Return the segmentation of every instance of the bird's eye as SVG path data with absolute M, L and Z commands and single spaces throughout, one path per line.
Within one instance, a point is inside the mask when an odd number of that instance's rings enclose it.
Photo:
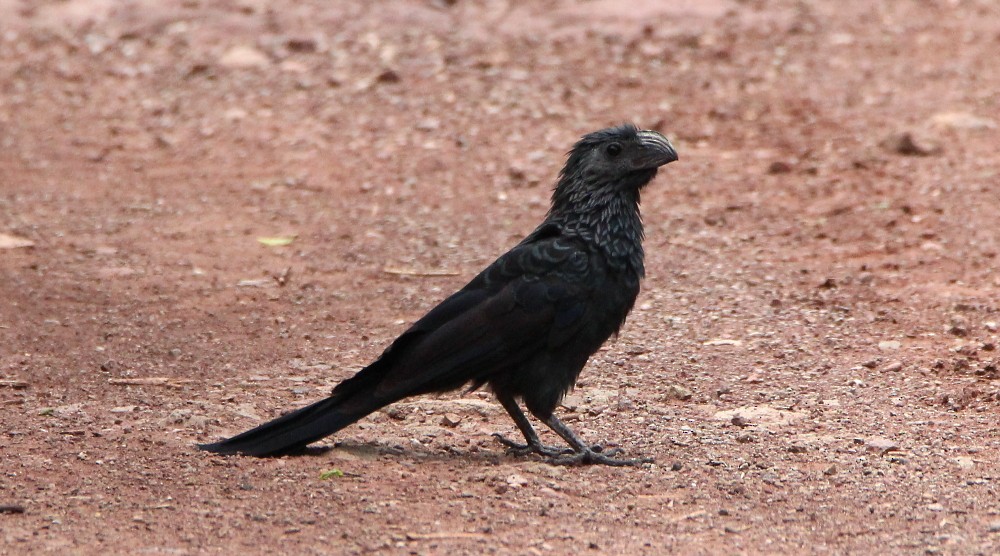
M 611 157 L 616 157 L 621 153 L 622 149 L 621 145 L 618 143 L 610 143 L 606 148 L 606 153 Z

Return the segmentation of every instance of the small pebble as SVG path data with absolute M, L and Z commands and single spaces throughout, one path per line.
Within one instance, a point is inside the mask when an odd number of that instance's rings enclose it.
M 898 444 L 894 441 L 887 438 L 880 437 L 876 437 L 867 440 L 865 443 L 866 448 L 870 451 L 883 453 L 891 451 L 898 450 L 899 448 Z
M 254 68 L 267 66 L 270 62 L 269 58 L 262 52 L 251 46 L 235 46 L 226 51 L 218 60 L 219 64 L 224 67 L 238 69 Z
M 972 457 L 964 456 L 958 456 L 955 460 L 959 468 L 964 469 L 973 469 L 975 466 L 975 462 Z
M 893 361 L 887 364 L 882 370 L 884 372 L 897 372 L 901 371 L 903 367 L 903 362 L 896 360 L 898 361 Z
M 888 150 L 897 154 L 908 156 L 927 156 L 933 154 L 939 153 L 941 150 L 940 146 L 928 143 L 923 140 L 918 140 L 909 132 L 902 132 L 888 137 L 882 141 L 882 146 Z
M 461 423 L 462 417 L 454 413 L 446 413 L 441 420 L 441 425 L 448 427 L 454 427 Z
M 685 387 L 678 385 L 670 385 L 667 389 L 664 398 L 684 401 L 691 400 L 693 393 Z
M 768 167 L 767 172 L 770 174 L 782 174 L 791 172 L 792 169 L 791 165 L 786 162 L 780 161 L 773 161 Z

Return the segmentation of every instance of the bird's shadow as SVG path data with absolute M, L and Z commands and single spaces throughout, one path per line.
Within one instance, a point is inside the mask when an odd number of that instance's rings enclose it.
M 451 448 L 441 451 L 425 450 L 367 442 L 343 442 L 339 441 L 330 446 L 308 446 L 267 457 L 317 457 L 342 453 L 364 460 L 373 460 L 384 457 L 389 457 L 422 461 L 453 462 L 462 461 L 468 463 L 498 465 L 505 462 L 512 463 L 531 462 L 545 462 L 546 458 L 529 454 L 525 455 L 509 453 L 500 449 L 494 452 L 488 451 L 469 452 Z
M 372 442 L 335 441 L 333 445 L 312 445 L 257 457 L 264 459 L 287 457 L 302 457 L 313 458 L 341 453 L 363 460 L 371 461 L 384 457 L 422 461 L 464 461 L 468 463 L 485 463 L 497 465 L 505 461 L 510 462 L 546 461 L 544 457 L 527 454 L 517 454 L 505 451 L 502 446 L 497 445 L 497 451 L 480 450 L 473 452 L 465 451 L 450 447 L 440 450 L 424 449 Z
M 516 462 L 536 460 L 542 460 L 528 456 L 519 456 L 502 451 L 481 451 L 471 452 L 449 447 L 443 451 L 364 442 L 338 442 L 333 445 L 315 448 L 306 448 L 311 452 L 303 455 L 335 454 L 341 452 L 363 459 L 372 460 L 383 457 L 388 457 L 421 461 L 435 461 L 446 462 L 463 461 L 467 463 L 487 463 L 493 465 L 497 465 L 505 461 Z
M 553 462 L 552 457 L 531 453 L 518 453 L 499 446 L 497 451 L 481 451 L 469 452 L 450 447 L 436 451 L 424 450 L 374 443 L 337 441 L 333 446 L 307 447 L 293 455 L 317 456 L 341 452 L 369 461 L 388 456 L 399 459 L 408 459 L 420 462 L 463 462 L 469 464 L 487 464 L 492 465 L 530 463 L 546 463 L 558 466 L 568 465 Z
M 470 452 L 451 447 L 436 451 L 403 447 L 369 442 L 338 442 L 331 446 L 310 446 L 262 457 L 265 459 L 283 457 L 318 457 L 326 455 L 335 455 L 339 452 L 362 461 L 373 461 L 387 457 L 397 460 L 408 460 L 415 462 L 459 463 L 471 466 L 483 465 L 496 466 L 503 464 L 545 463 L 554 466 L 579 465 L 579 463 L 560 463 L 553 461 L 552 457 L 531 453 L 520 453 L 498 447 L 497 451 L 480 451 Z

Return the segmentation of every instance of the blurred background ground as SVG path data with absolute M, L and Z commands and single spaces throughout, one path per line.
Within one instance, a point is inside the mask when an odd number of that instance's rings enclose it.
M 1000 317 L 997 124 L 1000 113 L 1000 9 L 992 0 L 800 1 L 613 2 L 609 0 L 344 2 L 0 0 L 0 553 L 296 553 L 501 554 L 834 553 L 992 554 L 1000 550 L 1000 385 L 996 347 Z M 337 437 L 338 447 L 318 456 L 264 460 L 213 457 L 193 450 L 192 444 L 233 433 L 318 397 L 375 357 L 401 330 L 532 229 L 545 213 L 549 189 L 568 149 L 581 133 L 626 120 L 665 132 L 681 154 L 644 193 L 648 262 L 644 291 L 620 338 L 594 357 L 561 412 L 583 436 L 657 458 L 642 469 L 564 468 L 506 455 L 489 434 L 514 427 L 485 393 L 412 400 L 370 417 Z

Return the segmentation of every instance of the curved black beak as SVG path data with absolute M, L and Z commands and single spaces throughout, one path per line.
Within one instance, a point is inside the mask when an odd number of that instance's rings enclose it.
M 678 160 L 678 154 L 667 138 L 659 132 L 651 130 L 642 130 L 638 132 L 638 137 L 640 144 L 644 147 L 636 156 L 632 161 L 636 168 L 649 169 L 657 168 L 661 166 Z

